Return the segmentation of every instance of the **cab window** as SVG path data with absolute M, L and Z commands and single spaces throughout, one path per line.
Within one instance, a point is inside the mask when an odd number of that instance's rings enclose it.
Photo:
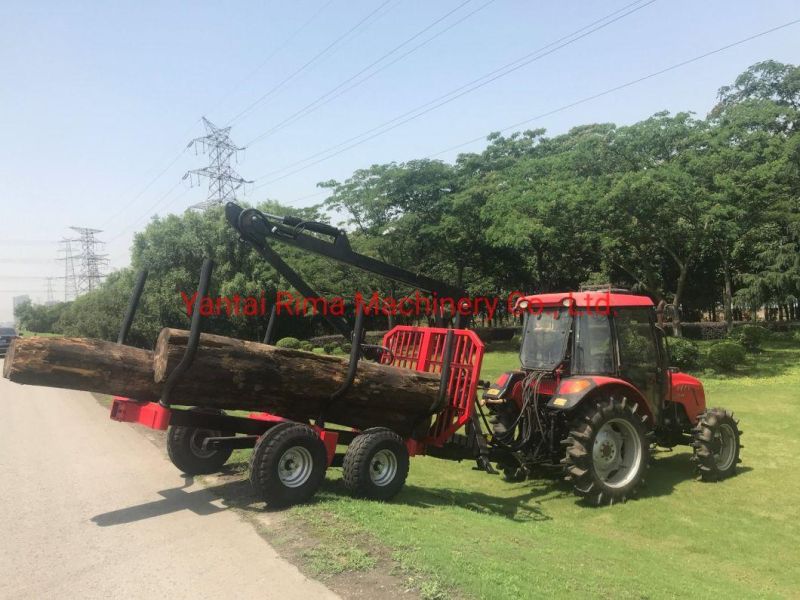
M 610 374 L 614 372 L 611 330 L 608 316 L 601 315 L 589 312 L 575 317 L 574 333 L 573 374 Z
M 657 357 L 656 342 L 654 338 L 650 318 L 650 311 L 645 308 L 630 308 L 619 310 L 615 320 L 619 345 L 620 366 L 622 369 L 638 367 L 651 368 L 658 364 Z

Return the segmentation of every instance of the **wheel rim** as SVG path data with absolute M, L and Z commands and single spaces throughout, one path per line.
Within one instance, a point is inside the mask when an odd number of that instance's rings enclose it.
M 216 431 L 205 429 L 196 429 L 192 434 L 190 438 L 190 449 L 195 456 L 199 458 L 210 458 L 216 454 L 216 449 L 204 449 L 203 444 L 204 440 L 209 437 L 216 437 L 220 434 Z
M 714 453 L 714 460 L 719 470 L 724 471 L 730 468 L 735 458 L 736 438 L 733 428 L 728 423 L 723 423 L 715 435 L 717 444 L 718 452 Z
M 280 480 L 286 487 L 295 488 L 304 484 L 310 477 L 313 467 L 313 460 L 311 454 L 305 447 L 298 446 L 287 449 L 282 455 L 278 463 L 278 475 Z
M 642 444 L 640 436 L 632 424 L 624 419 L 616 418 L 608 421 L 600 429 L 594 441 L 592 454 L 595 471 L 600 480 L 609 487 L 616 488 L 623 487 L 632 481 L 638 472 L 642 459 Z
M 377 452 L 373 457 L 370 463 L 370 477 L 373 483 L 378 486 L 384 486 L 388 484 L 395 478 L 397 471 L 397 459 L 394 453 L 387 449 L 384 449 Z

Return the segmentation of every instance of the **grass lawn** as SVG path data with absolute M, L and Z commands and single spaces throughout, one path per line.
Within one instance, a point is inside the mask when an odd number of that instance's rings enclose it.
M 386 548 L 407 573 L 414 573 L 423 598 L 470 597 L 494 600 L 539 597 L 671 598 L 676 597 L 797 597 L 800 589 L 800 522 L 797 518 L 800 482 L 797 472 L 800 438 L 800 349 L 787 343 L 750 358 L 735 376 L 703 375 L 710 405 L 733 409 L 746 432 L 739 475 L 722 483 L 706 484 L 693 480 L 687 448 L 657 454 L 641 499 L 597 510 L 577 504 L 569 489 L 551 476 L 514 484 L 471 469 L 471 463 L 453 463 L 425 457 L 413 459 L 407 486 L 392 503 L 353 500 L 344 494 L 339 469 L 333 469 L 314 503 L 288 510 L 320 536 L 318 556 L 349 557 L 355 550 L 362 535 Z M 516 351 L 488 353 L 483 378 L 490 378 L 517 364 Z M 352 570 L 369 568 L 369 560 L 353 561 Z
M 27 330 L 23 330 L 19 333 L 25 337 L 61 337 L 61 334 L 49 333 L 31 332 Z

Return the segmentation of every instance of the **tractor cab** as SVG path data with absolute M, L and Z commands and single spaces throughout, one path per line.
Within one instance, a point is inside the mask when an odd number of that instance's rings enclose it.
M 656 326 L 654 304 L 648 297 L 629 294 L 593 291 L 587 292 L 543 294 L 524 297 L 518 301 L 517 307 L 525 316 L 520 354 L 520 361 L 523 371 L 549 371 L 557 373 L 559 379 L 576 376 L 601 376 L 618 378 L 630 384 L 640 391 L 652 413 L 658 413 L 668 395 L 667 387 L 669 362 L 663 332 Z

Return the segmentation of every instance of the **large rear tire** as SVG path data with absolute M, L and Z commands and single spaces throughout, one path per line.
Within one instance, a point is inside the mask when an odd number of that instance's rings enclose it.
M 566 455 L 562 462 L 565 466 L 566 479 L 572 482 L 574 493 L 590 504 L 597 506 L 625 501 L 635 494 L 644 481 L 650 460 L 648 433 L 644 425 L 645 417 L 637 414 L 638 405 L 624 397 L 620 398 L 605 396 L 592 403 L 572 423 L 569 437 L 563 442 L 566 446 Z
M 356 497 L 380 500 L 389 500 L 401 490 L 406 480 L 409 468 L 409 455 L 405 444 L 400 436 L 387 428 L 371 428 L 356 437 L 348 447 L 343 460 L 343 478 L 346 488 Z
M 692 429 L 694 454 L 691 460 L 695 463 L 698 475 L 704 481 L 719 481 L 735 474 L 737 464 L 742 461 L 739 456 L 741 447 L 740 440 L 741 432 L 738 427 L 738 421 L 734 418 L 733 413 L 721 408 L 713 408 L 700 415 L 697 425 Z
M 168 431 L 167 442 L 168 455 L 172 463 L 182 472 L 189 475 L 211 474 L 220 471 L 232 453 L 232 449 L 223 449 L 203 450 L 203 441 L 209 437 L 220 437 L 224 435 L 221 431 L 187 426 L 171 426 Z
M 327 466 L 327 451 L 322 441 L 314 430 L 308 425 L 290 422 L 284 422 L 273 427 L 263 434 L 257 442 L 251 457 L 250 468 L 250 481 L 256 493 L 270 508 L 287 506 L 308 501 L 316 492 L 324 479 Z

